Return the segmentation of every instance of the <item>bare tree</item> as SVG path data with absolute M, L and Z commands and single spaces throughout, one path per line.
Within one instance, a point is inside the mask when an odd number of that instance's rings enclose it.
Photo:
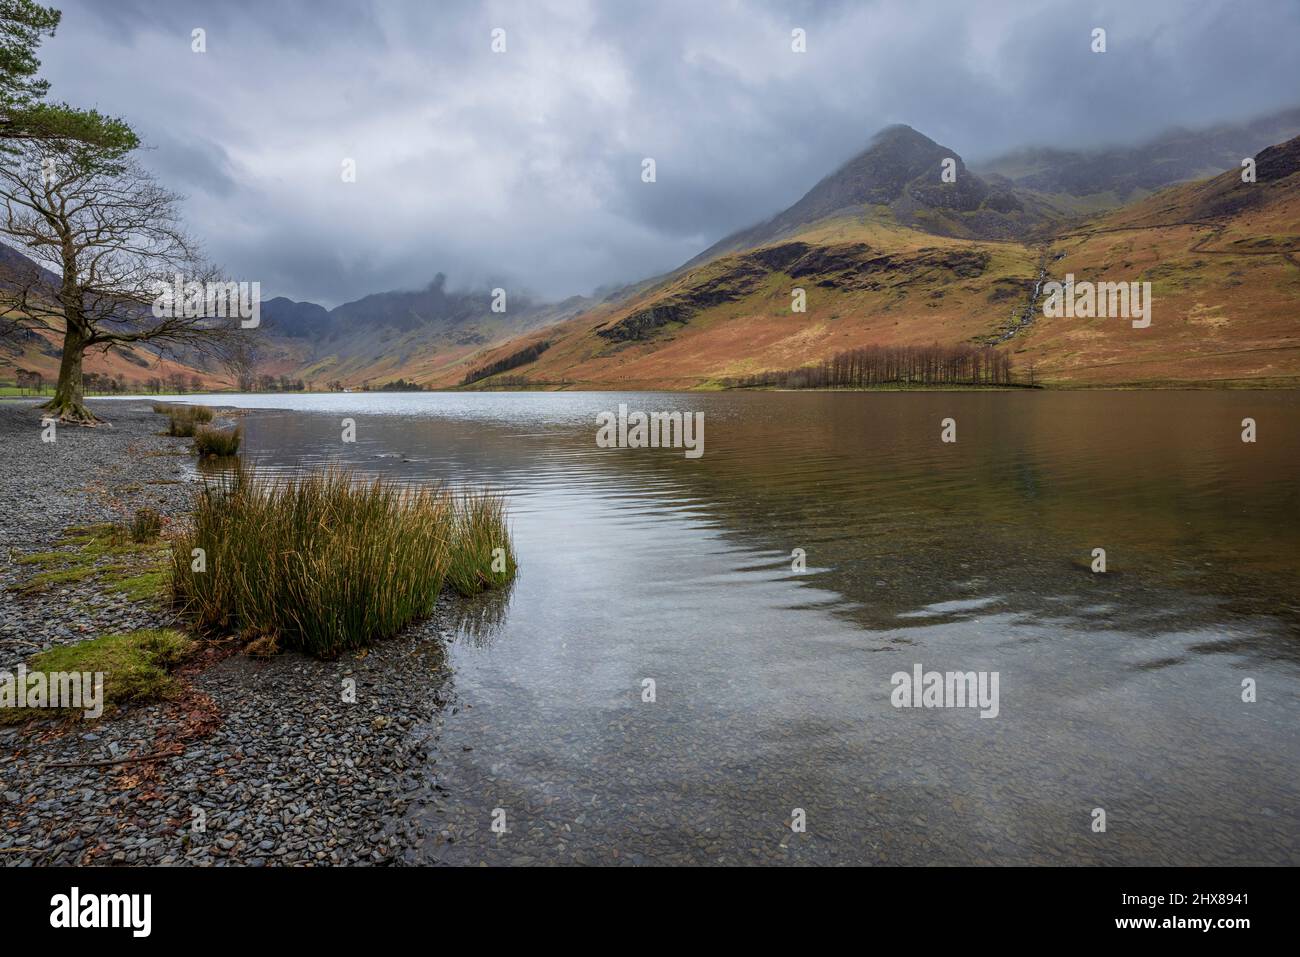
M 63 350 L 55 396 L 41 408 L 65 421 L 92 425 L 99 420 L 84 407 L 82 363 L 86 350 L 141 345 L 160 355 L 186 354 L 231 363 L 245 349 L 238 316 L 215 316 L 208 294 L 221 280 L 180 225 L 178 196 L 160 187 L 151 176 L 121 150 L 33 141 L 25 141 L 18 155 L 0 167 L 0 230 L 13 239 L 40 268 L 11 263 L 0 278 L 0 336 L 8 325 L 63 333 Z M 179 302 L 170 295 L 179 281 L 185 294 Z

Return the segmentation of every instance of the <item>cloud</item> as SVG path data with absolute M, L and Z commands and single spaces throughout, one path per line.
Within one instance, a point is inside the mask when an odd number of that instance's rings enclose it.
M 1289 0 L 1269 2 L 1050 2 L 701 3 L 697 0 L 658 0 L 651 4 L 522 0 L 518 3 L 228 3 L 65 0 L 63 26 L 42 52 L 55 97 L 127 117 L 154 148 L 143 158 L 168 186 L 188 195 L 187 215 L 214 258 L 239 279 L 259 279 L 268 292 L 333 304 L 385 289 L 420 287 L 441 270 L 461 287 L 497 276 L 532 292 L 556 298 L 670 270 L 716 239 L 782 209 L 860 148 L 885 124 L 904 121 L 974 160 L 1032 143 L 1074 147 L 1147 138 L 1174 124 L 1199 127 L 1292 105 L 1299 86 L 1300 7 Z M 1108 29 L 1108 53 L 1088 50 L 1094 26 Z M 641 182 L 641 160 L 656 159 L 657 183 Z M 807 53 L 790 51 L 793 28 L 807 32 Z M 191 52 L 193 29 L 206 30 L 207 53 Z M 506 30 L 506 53 L 491 52 L 492 29 Z M 357 182 L 342 182 L 343 160 L 356 161 Z

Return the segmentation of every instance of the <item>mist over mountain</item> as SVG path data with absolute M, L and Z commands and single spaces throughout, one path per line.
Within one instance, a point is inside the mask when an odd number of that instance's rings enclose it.
M 1068 151 L 1043 146 L 1011 152 L 976 167 L 984 175 L 997 176 L 1017 188 L 1082 197 L 1110 192 L 1120 202 L 1170 184 L 1209 176 L 1239 166 L 1242 159 L 1256 154 L 1262 149 L 1300 134 L 1300 106 L 1241 123 L 1219 125 L 1205 130 L 1173 129 L 1138 145 L 1105 148 L 1092 151 Z
M 1175 129 L 1140 144 L 1077 152 L 1044 147 L 1015 151 L 969 169 L 958 152 L 901 123 L 880 131 L 863 151 L 818 182 L 800 200 L 769 219 L 723 238 L 683 265 L 685 269 L 721 255 L 770 242 L 839 212 L 875 207 L 869 212 L 937 235 L 1008 239 L 1028 237 L 1044 225 L 1075 215 L 1107 209 L 1173 183 L 1209 176 L 1240 166 L 1241 159 L 1300 133 L 1300 107 L 1241 123 L 1223 124 L 1204 130 Z M 945 183 L 940 176 L 944 161 L 955 161 L 955 181 Z
M 212 257 L 238 279 L 259 280 L 265 292 L 332 306 L 384 290 L 417 288 L 442 269 L 454 284 L 499 274 L 550 299 L 670 271 L 722 237 L 771 217 L 867 145 L 872 133 L 903 122 L 964 156 L 972 171 L 988 179 L 978 162 L 1024 144 L 1063 148 L 1135 142 L 1176 124 L 1192 128 L 1294 104 L 1300 7 L 1291 0 L 1120 3 L 1047 0 L 814 2 L 502 3 L 497 24 L 467 3 L 312 3 L 309 17 L 292 4 L 68 0 L 59 38 L 42 59 L 56 97 L 132 116 L 151 149 L 141 159 L 186 200 L 187 216 Z M 198 56 L 182 41 L 198 25 L 227 40 Z M 488 29 L 513 27 L 507 55 L 489 51 Z M 1088 32 L 1097 25 L 1111 30 L 1111 52 L 1091 53 Z M 657 159 L 660 177 L 652 187 L 639 178 L 644 156 Z M 807 53 L 791 52 L 791 27 L 807 30 Z M 358 162 L 356 182 L 339 181 L 344 157 Z
M 780 274 L 838 289 L 896 287 L 901 295 L 931 274 L 943 280 L 927 294 L 954 302 L 945 284 L 983 276 L 990 255 L 981 247 L 916 248 L 909 240 L 904 251 L 860 243 L 839 244 L 820 237 L 819 223 L 851 222 L 845 236 L 874 236 L 872 224 L 947 239 L 1041 244 L 1070 224 L 1143 197 L 1168 185 L 1239 168 L 1241 158 L 1300 133 L 1299 108 L 1236 124 L 1222 124 L 1202 131 L 1172 130 L 1141 143 L 1082 152 L 1045 148 L 1014 151 L 971 168 L 955 149 L 901 123 L 877 132 L 865 149 L 814 184 L 798 201 L 770 218 L 721 239 L 667 275 L 551 305 L 521 294 L 509 297 L 507 313 L 492 313 L 490 289 L 452 290 L 442 273 L 420 289 L 374 293 L 330 309 L 281 297 L 263 303 L 264 328 L 269 337 L 258 360 L 280 371 L 347 378 L 431 374 L 436 382 L 458 380 L 465 370 L 534 344 L 534 331 L 590 313 L 596 323 L 596 352 L 643 342 L 653 345 L 725 304 L 748 302 L 770 275 Z M 994 302 L 1014 302 L 1033 275 L 999 277 L 988 292 Z M 703 274 L 700 266 L 725 259 L 726 267 Z M 559 362 L 564 348 L 549 351 L 542 364 Z M 1273 153 L 1261 153 L 1262 171 Z M 1234 193 L 1231 202 L 1248 201 Z
M 1109 209 L 1170 184 L 1238 168 L 1241 158 L 1300 133 L 1300 107 L 1263 117 L 1199 130 L 1175 129 L 1140 143 L 1087 151 L 1072 151 L 1046 147 L 1015 151 L 971 167 L 957 150 L 901 123 L 879 130 L 864 150 L 819 180 L 798 201 L 764 221 L 720 239 L 669 274 L 552 303 L 521 293 L 509 293 L 506 313 L 491 312 L 491 289 L 452 289 L 442 272 L 421 288 L 376 292 L 328 309 L 314 302 L 277 297 L 262 303 L 264 332 L 295 346 L 267 344 L 260 357 L 281 369 L 317 371 L 322 360 L 335 371 L 407 367 L 424 349 L 429 356 L 470 355 L 540 326 L 570 317 L 599 303 L 624 303 L 671 277 L 727 254 L 751 250 L 793 236 L 823 220 L 844 214 L 871 218 L 937 236 L 969 239 L 1033 241 L 1071 219 Z M 941 175 L 950 162 L 951 182 Z
M 263 339 L 253 358 L 254 367 L 333 381 L 398 378 L 398 370 L 413 376 L 422 368 L 426 375 L 498 341 L 524 333 L 533 328 L 570 317 L 592 304 L 591 300 L 574 296 L 558 303 L 544 303 L 526 294 L 512 294 L 505 289 L 500 311 L 493 311 L 494 289 L 448 290 L 446 275 L 439 273 L 422 289 L 378 292 L 328 310 L 316 303 L 277 297 L 262 303 Z
M 454 326 L 490 312 L 491 293 L 487 291 L 447 292 L 446 275 L 439 273 L 425 288 L 416 290 L 378 292 L 328 310 L 312 301 L 297 302 L 278 296 L 263 305 L 263 319 L 269 331 L 295 338 L 333 339 L 362 327 L 383 327 L 404 332 L 435 324 Z M 526 309 L 531 300 L 523 297 L 512 305 Z

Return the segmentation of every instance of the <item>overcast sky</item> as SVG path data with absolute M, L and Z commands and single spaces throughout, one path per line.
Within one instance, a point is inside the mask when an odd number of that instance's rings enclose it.
M 54 97 L 128 118 L 152 149 L 144 159 L 168 186 L 185 194 L 192 228 L 234 279 L 262 281 L 263 295 L 309 299 L 330 306 L 373 292 L 422 286 L 441 270 L 459 287 L 501 281 L 554 299 L 668 271 L 723 235 L 778 212 L 859 149 L 885 124 L 905 122 L 973 161 L 1030 143 L 1076 147 L 1145 139 L 1174 124 L 1193 126 L 1247 118 L 1300 102 L 1300 3 L 1295 0 L 1121 0 L 1111 3 L 904 0 L 760 3 L 713 0 L 524 0 L 518 3 L 383 0 L 375 3 L 272 0 L 49 0 L 64 11 L 63 25 L 41 52 Z M 1107 53 L 1090 52 L 1092 28 L 1107 29 Z M 642 158 L 656 159 L 657 183 L 641 182 Z M 790 50 L 794 28 L 806 30 L 806 54 Z M 193 29 L 206 30 L 206 53 L 191 52 Z M 356 160 L 356 183 L 342 182 L 343 159 Z M 495 28 L 505 30 L 506 53 L 491 50 Z

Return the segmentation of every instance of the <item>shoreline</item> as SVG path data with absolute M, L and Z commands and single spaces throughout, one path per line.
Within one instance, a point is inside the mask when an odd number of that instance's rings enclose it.
M 325 662 L 289 651 L 263 661 L 210 642 L 176 671 L 182 689 L 167 701 L 131 705 L 104 719 L 42 718 L 0 727 L 0 862 L 6 866 L 113 864 L 369 864 L 412 862 L 423 840 L 408 809 L 432 786 L 423 727 L 437 718 L 449 689 L 444 646 L 456 599 L 444 593 L 431 617 L 360 655 Z M 93 581 L 26 594 L 11 590 L 34 576 L 38 569 L 15 559 L 53 548 L 65 528 L 121 519 L 147 504 L 171 522 L 183 521 L 195 482 L 187 468 L 189 440 L 164 436 L 147 400 L 97 403 L 113 428 L 61 428 L 53 445 L 40 442 L 39 419 L 25 403 L 0 403 L 0 434 L 10 455 L 0 502 L 0 669 L 11 669 L 42 649 L 141 628 L 175 626 L 175 615 Z M 343 702 L 344 678 L 355 681 L 355 703 Z
M 1001 385 L 909 385 L 897 384 L 857 387 L 794 388 L 770 386 L 722 387 L 706 381 L 688 388 L 668 388 L 623 387 L 611 384 L 597 386 L 574 383 L 558 386 L 548 383 L 529 388 L 518 384 L 501 388 L 486 386 L 471 388 L 450 387 L 413 390 L 306 390 L 251 392 L 232 390 L 147 394 L 93 395 L 86 402 L 103 401 L 114 403 L 134 401 L 144 403 L 227 396 L 260 395 L 272 396 L 335 395 L 507 394 L 560 393 L 660 393 L 688 395 L 726 393 L 895 393 L 960 392 L 964 393 L 1025 392 L 1214 392 L 1300 391 L 1300 380 L 1267 378 L 1259 380 L 1167 380 L 1085 384 L 1065 384 L 1052 382 L 1016 383 Z M 0 408 L 44 401 L 49 395 L 6 395 L 0 392 Z

